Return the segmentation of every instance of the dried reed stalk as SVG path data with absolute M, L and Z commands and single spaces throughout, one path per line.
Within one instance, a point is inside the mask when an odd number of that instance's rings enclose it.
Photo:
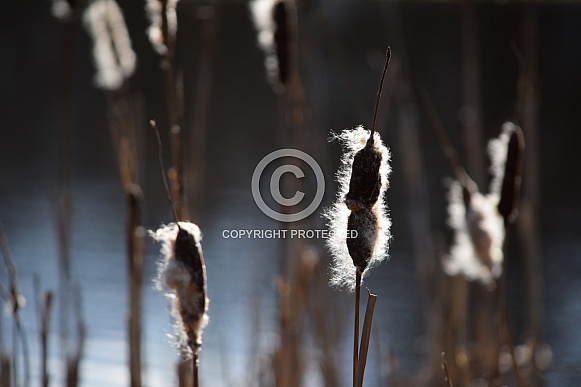
M 163 74 L 166 92 L 172 155 L 173 164 L 168 172 L 175 207 L 180 219 L 188 219 L 187 202 L 185 194 L 183 150 L 183 87 L 175 75 L 175 54 L 177 31 L 177 0 L 147 0 L 147 10 L 152 23 L 148 31 L 150 39 L 154 48 L 162 57 L 161 67 Z
M 388 162 L 390 155 L 375 128 L 381 93 L 391 54 L 389 46 L 386 53 L 386 60 L 377 96 L 371 130 L 367 132 L 361 126 L 351 131 L 345 131 L 337 137 L 346 144 L 347 151 L 343 157 L 342 167 L 337 174 L 340 186 L 337 200 L 333 206 L 324 213 L 329 222 L 329 227 L 333 234 L 327 241 L 327 245 L 333 255 L 332 278 L 330 283 L 345 287 L 355 291 L 355 301 L 353 345 L 353 387 L 358 383 L 358 374 L 363 372 L 359 364 L 359 327 L 360 289 L 363 276 L 386 256 L 390 222 L 386 215 L 384 200 L 389 183 L 387 179 L 390 169 Z
M 73 202 L 72 193 L 72 164 L 71 160 L 73 153 L 72 149 L 73 121 L 73 82 L 75 70 L 75 62 L 74 58 L 76 35 L 76 21 L 79 9 L 74 4 L 70 4 L 64 0 L 55 0 L 53 4 L 53 14 L 61 21 L 62 35 L 61 64 L 61 96 L 59 143 L 58 157 L 59 157 L 58 193 L 56 213 L 56 227 L 58 242 L 59 291 L 59 320 L 61 356 L 68 358 L 69 336 L 69 313 L 71 272 L 70 267 L 70 244 L 72 221 Z M 43 372 L 43 383 L 48 384 L 48 376 Z
M 196 77 L 196 88 L 194 94 L 193 105 L 191 117 L 191 137 L 189 141 L 189 147 L 191 155 L 189 159 L 188 184 L 188 201 L 191 218 L 197 218 L 203 202 L 203 184 L 206 166 L 206 148 L 209 116 L 211 106 L 217 44 L 220 20 L 219 7 L 214 7 L 211 14 L 207 19 L 202 21 L 201 46 L 199 57 L 200 62 Z
M 23 354 L 24 372 L 23 386 L 28 387 L 30 384 L 30 362 L 28 341 L 26 332 L 21 318 L 20 311 L 24 305 L 25 300 L 20 292 L 17 280 L 16 268 L 13 261 L 10 250 L 7 237 L 2 224 L 0 224 L 0 250 L 2 254 L 5 267 L 8 275 L 9 285 L 7 294 L 8 296 L 8 311 L 12 316 L 14 325 L 13 344 L 13 351 L 12 368 L 13 366 L 12 379 L 14 385 L 19 385 L 18 369 L 17 362 L 17 340 L 20 340 Z
M 441 358 L 442 358 L 441 362 L 441 366 L 444 372 L 444 382 L 446 383 L 446 387 L 453 387 L 453 385 L 448 368 L 448 364 L 445 353 L 443 352 L 442 351 Z
M 72 300 L 74 309 L 74 315 L 76 322 L 76 331 L 77 333 L 76 346 L 75 350 L 71 352 L 66 360 L 67 361 L 66 370 L 66 387 L 78 387 L 80 378 L 79 367 L 80 367 L 80 363 L 84 355 L 86 332 L 85 324 L 83 318 L 81 290 L 78 282 L 76 285 L 72 284 L 71 289 L 73 296 Z
M 52 291 L 45 291 L 41 296 L 40 281 L 39 277 L 35 274 L 34 279 L 34 291 L 36 299 L 36 305 L 38 321 L 40 328 L 39 334 L 40 344 L 40 369 L 41 387 L 48 387 L 50 378 L 47 362 L 48 362 L 48 335 L 50 328 L 50 319 L 53 301 L 53 295 Z
M 373 294 L 368 290 L 368 298 L 365 315 L 359 354 L 356 387 L 362 387 L 363 385 L 364 374 L 366 365 L 371 332 L 372 323 L 375 305 L 377 298 L 377 296 Z
M 136 57 L 131 47 L 131 43 L 121 10 L 114 0 L 99 0 L 90 4 L 84 15 L 84 22 L 94 41 L 94 57 L 97 68 L 96 84 L 105 91 L 109 107 L 111 137 L 117 158 L 119 174 L 126 199 L 127 219 L 126 227 L 127 249 L 129 312 L 127 327 L 129 347 L 129 360 L 130 382 L 132 387 L 141 387 L 141 298 L 143 254 L 143 229 L 141 225 L 142 198 L 141 189 L 138 184 L 139 180 L 139 163 L 136 126 L 133 114 L 133 108 L 128 81 L 134 70 Z M 75 358 L 70 362 L 75 368 Z

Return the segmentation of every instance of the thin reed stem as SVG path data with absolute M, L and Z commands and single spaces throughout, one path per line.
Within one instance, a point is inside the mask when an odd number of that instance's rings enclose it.
M 386 59 L 384 68 L 381 79 L 379 88 L 377 93 L 376 102 L 374 110 L 374 114 L 371 129 L 370 139 L 373 141 L 375 131 L 375 127 L 378 109 L 381 98 L 381 95 L 385 77 L 387 71 L 391 56 L 391 49 L 388 45 L 386 52 Z
M 163 150 L 162 143 L 158 127 L 155 120 L 150 120 L 150 125 L 154 130 L 156 137 L 158 148 L 158 161 L 161 172 L 162 178 L 167 199 L 171 207 L 174 220 L 177 223 L 179 220 L 177 213 L 168 183 L 166 172 L 163 159 Z
M 136 185 L 127 188 L 128 192 L 126 193 L 128 217 L 127 231 L 128 243 L 128 259 L 130 306 L 130 312 L 128 322 L 128 327 L 130 351 L 130 364 L 131 386 L 141 386 L 141 323 L 140 319 L 141 303 L 141 295 L 143 255 L 142 237 L 137 233 L 141 223 L 141 208 L 142 198 L 141 189 Z
M 444 370 L 444 375 L 445 379 L 446 387 L 453 387 L 448 368 L 448 365 L 446 357 L 444 351 L 441 356 L 442 356 L 442 363 L 441 361 L 443 372 Z
M 14 366 L 14 377 L 15 385 L 18 385 L 18 375 L 16 343 L 20 338 L 23 353 L 24 373 L 24 387 L 30 386 L 30 372 L 29 349 L 27 335 L 21 320 L 20 309 L 20 301 L 21 296 L 17 282 L 15 265 L 11 255 L 7 237 L 2 225 L 0 223 L 0 248 L 9 278 L 9 294 L 12 305 L 12 313 L 14 325 L 13 338 L 13 347 L 14 352 L 13 356 Z
M 423 105 L 440 142 L 440 145 L 444 154 L 448 160 L 455 173 L 456 177 L 463 187 L 468 190 L 471 194 L 477 191 L 476 183 L 471 179 L 465 169 L 455 148 L 449 138 L 443 124 L 431 99 L 428 93 L 425 89 L 421 89 L 420 94 Z
M 369 346 L 374 310 L 377 299 L 377 296 L 373 294 L 368 290 L 368 299 L 365 314 L 360 347 L 358 363 L 357 380 L 357 387 L 362 387 L 363 385 L 364 374 L 366 365 Z
M 197 352 L 197 351 L 193 353 L 192 359 L 192 363 L 193 387 L 199 387 L 199 356 Z
M 361 280 L 362 274 L 358 268 L 356 268 L 356 274 L 355 297 L 355 309 L 354 332 L 354 339 L 353 362 L 353 386 L 355 387 L 357 384 L 357 378 L 358 364 L 359 360 L 358 358 L 359 336 L 359 322 L 360 296 Z

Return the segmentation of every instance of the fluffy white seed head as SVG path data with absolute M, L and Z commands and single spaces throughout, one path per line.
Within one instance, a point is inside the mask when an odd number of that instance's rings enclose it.
M 507 122 L 502 125 L 502 130 L 498 138 L 491 139 L 488 144 L 488 153 L 491 161 L 490 172 L 492 174 L 492 178 L 489 190 L 491 195 L 492 194 L 500 195 L 505 172 L 505 168 L 507 157 L 509 140 L 512 134 L 515 130 L 515 126 L 512 122 Z
M 161 55 L 165 55 L 168 49 L 166 39 L 164 36 L 163 13 L 165 9 L 165 13 L 167 22 L 167 32 L 168 36 L 176 37 L 177 29 L 177 16 L 176 9 L 178 0 L 146 0 L 146 10 L 151 23 L 147 31 L 149 39 L 152 44 L 154 49 Z
M 254 0 L 249 5 L 252 17 L 257 33 L 257 39 L 259 47 L 264 51 L 265 55 L 264 63 L 266 70 L 269 82 L 275 87 L 275 91 L 282 92 L 283 86 L 278 83 L 283 81 L 280 77 L 282 76 L 278 57 L 275 37 L 275 33 L 277 28 L 277 24 L 274 18 L 274 12 L 276 4 L 282 2 L 282 0 Z
M 455 181 L 451 183 L 448 199 L 449 201 L 448 210 L 449 217 L 448 224 L 455 231 L 454 243 L 450 250 L 450 254 L 444 258 L 443 265 L 447 274 L 452 275 L 460 274 L 471 280 L 477 280 L 486 285 L 492 284 L 495 279 L 499 277 L 502 271 L 503 251 L 503 245 L 505 233 L 503 219 L 497 210 L 498 200 L 498 195 L 494 194 L 488 195 L 483 195 L 477 192 L 470 196 L 467 208 L 464 199 L 461 184 Z
M 503 247 L 505 236 L 504 220 L 498 209 L 501 193 L 510 138 L 515 130 L 514 123 L 505 123 L 498 138 L 490 140 L 488 146 L 488 151 L 491 162 L 490 170 L 492 177 L 488 194 L 484 195 L 477 192 L 473 194 L 465 201 L 462 187 L 459 182 L 455 181 L 450 185 L 448 212 L 449 216 L 448 223 L 455 233 L 453 245 L 448 256 L 443 259 L 444 269 L 449 275 L 463 274 L 468 280 L 477 280 L 486 285 L 491 285 L 501 275 L 504 256 Z
M 150 232 L 151 237 L 161 243 L 161 259 L 159 263 L 156 285 L 158 289 L 164 292 L 171 304 L 171 313 L 175 320 L 174 330 L 176 342 L 182 353 L 189 354 L 201 347 L 201 338 L 202 332 L 208 321 L 207 312 L 209 300 L 207 299 L 205 266 L 201 246 L 201 233 L 197 225 L 189 222 L 179 222 L 178 224 L 172 223 L 161 227 L 155 232 Z
M 346 239 L 348 220 L 351 212 L 345 203 L 345 198 L 348 192 L 351 178 L 354 155 L 364 147 L 371 132 L 360 126 L 353 129 L 345 130 L 338 134 L 333 134 L 331 140 L 339 140 L 344 149 L 340 167 L 336 174 L 338 185 L 338 193 L 334 204 L 324 211 L 323 215 L 328 221 L 328 225 L 331 236 L 325 241 L 332 256 L 331 275 L 330 281 L 331 285 L 353 291 L 355 287 L 355 267 L 348 250 Z M 370 270 L 388 257 L 388 247 L 391 236 L 390 232 L 391 222 L 389 218 L 385 197 L 389 183 L 388 177 L 391 172 L 389 161 L 391 157 L 390 152 L 383 142 L 379 133 L 375 132 L 374 139 L 374 147 L 381 155 L 380 173 L 381 187 L 378 200 L 370 210 L 375 215 L 377 231 L 376 235 L 372 232 L 367 233 L 370 243 L 374 243 L 373 252 L 369 263 L 363 274 L 364 278 Z
M 95 0 L 86 8 L 83 18 L 85 27 L 93 39 L 93 55 L 97 70 L 95 81 L 97 86 L 106 90 L 118 90 L 126 79 L 132 75 L 135 69 L 136 57 L 131 47 L 131 43 L 121 10 L 114 0 Z

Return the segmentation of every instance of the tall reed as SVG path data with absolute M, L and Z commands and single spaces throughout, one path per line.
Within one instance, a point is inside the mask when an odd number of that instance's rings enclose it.
M 359 315 L 360 293 L 362 278 L 372 268 L 386 258 L 388 243 L 390 236 L 389 229 L 391 224 L 387 214 L 385 195 L 389 185 L 388 176 L 391 170 L 389 164 L 390 154 L 375 129 L 375 125 L 381 93 L 391 54 L 390 47 L 386 53 L 386 60 L 377 97 L 371 131 L 367 131 L 361 126 L 351 130 L 346 130 L 334 137 L 342 142 L 345 148 L 341 168 L 337 174 L 339 189 L 336 202 L 324 214 L 329 221 L 328 225 L 333 235 L 327 240 L 327 245 L 333 256 L 331 284 L 355 291 L 354 335 L 353 356 L 353 386 L 357 386 L 360 377 L 362 383 L 364 367 L 359 370 Z
M 83 20 L 87 30 L 93 39 L 93 54 L 97 72 L 95 78 L 95 85 L 105 91 L 109 107 L 110 128 L 114 149 L 116 153 L 121 181 L 125 196 L 127 213 L 126 217 L 127 257 L 128 272 L 129 314 L 127 325 L 129 352 L 129 368 L 132 387 L 140 387 L 142 383 L 141 376 L 141 293 L 143 270 L 143 239 L 144 233 L 142 225 L 142 192 L 139 183 L 139 166 L 137 134 L 129 85 L 129 79 L 135 70 L 136 58 L 121 10 L 114 0 L 96 0 L 91 2 L 84 12 Z
M 171 138 L 171 144 L 173 165 L 168 172 L 175 207 L 180 219 L 188 219 L 187 202 L 185 192 L 183 150 L 183 86 L 175 74 L 175 51 L 178 25 L 177 10 L 178 0 L 146 0 L 146 10 L 151 23 L 147 33 L 154 49 L 161 57 L 160 65 L 163 72 L 168 107 L 169 124 L 168 128 Z

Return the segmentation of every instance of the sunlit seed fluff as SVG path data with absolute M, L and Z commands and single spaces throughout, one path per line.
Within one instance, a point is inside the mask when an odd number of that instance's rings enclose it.
M 505 234 L 503 220 L 497 209 L 498 195 L 483 195 L 477 192 L 471 195 L 467 207 L 464 200 L 461 184 L 454 180 L 451 184 L 448 198 L 449 202 L 448 209 L 449 218 L 448 223 L 455 233 L 454 240 L 449 256 L 445 257 L 443 264 L 447 274 L 451 275 L 462 274 L 469 280 L 477 280 L 486 285 L 491 284 L 502 273 L 503 249 L 503 243 Z
M 136 57 L 131 47 L 131 43 L 121 10 L 114 0 L 95 0 L 89 4 L 84 13 L 83 19 L 85 27 L 93 39 L 93 54 L 97 72 L 95 78 L 96 85 L 106 90 L 116 90 L 120 88 L 124 81 L 132 75 L 135 69 Z
M 389 163 L 390 157 L 389 151 L 382 141 L 380 135 L 376 132 L 374 136 L 373 149 L 380 156 L 379 173 L 378 177 L 381 183 L 375 202 L 368 208 L 364 203 L 360 205 L 349 201 L 349 205 L 354 211 L 350 210 L 346 203 L 346 199 L 352 179 L 353 164 L 356 154 L 364 148 L 370 135 L 369 131 L 360 126 L 354 129 L 345 130 L 339 134 L 332 136 L 331 140 L 339 140 L 344 148 L 341 165 L 336 175 L 338 183 L 338 193 L 335 203 L 329 208 L 325 210 L 324 215 L 328 220 L 330 235 L 326 242 L 333 259 L 331 267 L 331 285 L 345 288 L 351 291 L 355 288 L 355 265 L 363 269 L 363 278 L 374 267 L 387 258 L 391 222 L 387 214 L 387 207 L 385 203 L 385 196 L 389 183 L 388 177 L 391 171 Z M 356 234 L 346 232 L 356 230 Z M 349 237 L 356 237 L 348 242 Z
M 289 60 L 288 49 L 288 29 L 286 24 L 287 10 L 284 1 L 280 0 L 254 0 L 249 5 L 253 20 L 258 33 L 257 36 L 258 44 L 265 54 L 265 65 L 269 82 L 274 86 L 279 86 L 283 89 L 288 77 L 288 64 Z
M 201 233 L 197 225 L 187 222 L 179 222 L 179 227 L 174 223 L 161 227 L 155 232 L 149 234 L 157 241 L 162 243 L 161 252 L 162 259 L 159 264 L 159 269 L 156 284 L 159 289 L 166 292 L 167 297 L 171 303 L 171 313 L 175 320 L 175 334 L 178 347 L 185 353 L 191 354 L 191 351 L 198 351 L 202 344 L 202 331 L 208 321 L 207 312 L 209 301 L 207 297 L 206 282 L 206 272 L 201 245 Z
M 147 31 L 149 39 L 154 49 L 161 55 L 165 55 L 168 49 L 164 34 L 164 27 L 167 29 L 167 34 L 170 36 L 175 36 L 177 32 L 177 16 L 176 9 L 178 0 L 146 0 L 146 10 L 151 23 Z M 167 22 L 167 26 L 164 26 L 164 21 L 163 15 L 164 11 Z
M 511 136 L 515 130 L 515 124 L 508 122 L 503 124 L 501 133 L 498 138 L 491 139 L 488 144 L 488 153 L 491 161 L 490 172 L 492 174 L 492 178 L 489 191 L 493 194 L 500 196 L 501 192 L 502 184 L 504 178 L 506 161 L 508 152 L 508 146 Z
M 448 198 L 449 202 L 448 209 L 450 227 L 455 231 L 454 242 L 449 255 L 444 260 L 444 269 L 450 275 L 463 274 L 468 280 L 477 280 L 484 284 L 489 285 L 501 275 L 504 256 L 503 249 L 505 234 L 504 220 L 498 209 L 504 176 L 509 142 L 514 129 L 514 124 L 506 123 L 499 137 L 490 141 L 488 145 L 488 151 L 491 162 L 490 170 L 492 177 L 489 194 L 484 195 L 477 192 L 470 195 L 468 200 L 464 200 L 461 183 L 455 181 L 451 184 Z

